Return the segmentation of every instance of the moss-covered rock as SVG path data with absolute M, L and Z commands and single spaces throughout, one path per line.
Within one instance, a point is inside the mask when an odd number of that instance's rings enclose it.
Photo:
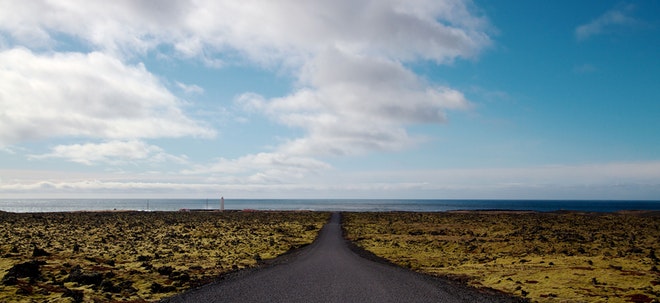
M 612 214 L 567 212 L 555 213 L 477 211 L 471 212 L 421 213 L 346 213 L 344 218 L 347 237 L 362 247 L 399 265 L 423 272 L 443 276 L 479 287 L 493 288 L 541 302 L 629 302 L 634 299 L 647 297 L 660 302 L 656 252 L 660 247 L 660 215 L 656 213 L 624 213 Z
M 311 243 L 330 214 L 310 212 L 229 212 L 86 212 L 64 213 L 0 213 L 0 273 L 4 273 L 0 289 L 0 302 L 68 302 L 93 301 L 106 302 L 132 301 L 137 302 L 154 301 L 211 281 L 218 276 L 231 271 L 256 265 L 255 255 L 263 259 L 276 257 L 295 247 Z

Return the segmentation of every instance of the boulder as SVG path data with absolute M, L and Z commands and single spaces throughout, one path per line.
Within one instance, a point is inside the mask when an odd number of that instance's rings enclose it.
M 82 290 L 73 290 L 66 288 L 62 296 L 63 298 L 68 297 L 72 298 L 76 303 L 83 302 L 84 294 Z
M 2 282 L 5 285 L 13 285 L 17 283 L 17 278 L 30 278 L 30 280 L 34 280 L 40 277 L 40 266 L 46 264 L 46 262 L 42 261 L 33 260 L 28 262 L 17 264 L 10 268 L 5 276 L 3 277 Z
M 51 253 L 48 252 L 43 249 L 39 248 L 35 246 L 33 250 L 32 256 L 35 257 L 47 256 L 51 256 Z
M 172 286 L 165 286 L 160 284 L 156 282 L 154 282 L 150 287 L 151 292 L 154 293 L 165 293 L 172 292 L 176 291 L 176 287 Z
M 98 272 L 92 272 L 94 271 L 87 272 L 83 271 L 81 267 L 78 265 L 73 267 L 69 273 L 69 275 L 66 279 L 66 281 L 71 282 L 76 282 L 83 285 L 100 285 L 103 280 L 103 274 Z

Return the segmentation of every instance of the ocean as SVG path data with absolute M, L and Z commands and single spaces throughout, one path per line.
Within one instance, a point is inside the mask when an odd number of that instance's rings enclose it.
M 528 210 L 545 212 L 563 210 L 594 212 L 613 212 L 623 210 L 660 210 L 660 201 L 621 201 L 567 200 L 410 200 L 385 199 L 225 199 L 225 209 L 232 210 L 290 210 L 380 212 L 385 211 L 401 211 L 432 212 L 456 210 Z M 175 211 L 183 209 L 220 209 L 220 199 L 43 199 L 0 199 L 0 211 L 13 212 L 56 212 L 79 211 L 132 210 L 143 211 Z

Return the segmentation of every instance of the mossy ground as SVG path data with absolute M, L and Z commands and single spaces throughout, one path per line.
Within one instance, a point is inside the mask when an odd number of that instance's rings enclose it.
M 221 274 L 255 265 L 258 261 L 276 257 L 294 248 L 311 243 L 328 218 L 328 213 L 302 212 L 115 212 L 37 213 L 21 214 L 0 212 L 0 277 L 6 277 L 0 285 L 0 302 L 137 302 L 154 301 L 213 280 Z M 9 272 L 12 267 L 30 261 L 41 261 L 38 277 L 20 277 L 11 280 Z
M 492 288 L 540 302 L 660 302 L 660 271 L 660 215 L 644 213 L 611 214 L 555 213 L 449 212 L 445 213 L 345 213 L 344 224 L 348 238 L 364 248 L 394 263 L 419 271 L 461 280 L 473 286 Z

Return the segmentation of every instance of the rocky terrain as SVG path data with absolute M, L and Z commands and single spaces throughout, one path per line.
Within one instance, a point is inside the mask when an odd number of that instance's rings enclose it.
M 330 216 L 326 213 L 302 212 L 88 212 L 66 213 L 0 213 L 0 298 L 0 302 L 144 302 L 157 300 L 214 280 L 220 275 L 256 265 L 260 261 L 276 257 L 292 249 L 311 243 Z
M 419 271 L 462 281 L 476 287 L 491 288 L 539 302 L 660 302 L 660 213 L 632 212 L 612 214 L 562 212 L 558 213 L 508 212 L 487 211 L 481 212 L 417 213 L 345 213 L 344 221 L 347 237 L 358 245 L 396 264 Z

